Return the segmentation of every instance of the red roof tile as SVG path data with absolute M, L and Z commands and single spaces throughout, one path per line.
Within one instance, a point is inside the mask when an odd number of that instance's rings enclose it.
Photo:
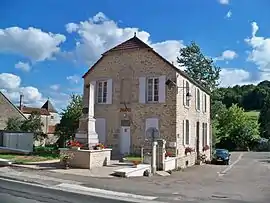
M 41 108 L 36 108 L 23 106 L 21 110 L 24 114 L 30 114 L 34 112 L 37 112 L 41 114 L 39 115 L 50 115 L 49 111 L 47 109 Z
M 145 48 L 149 48 L 152 49 L 152 48 L 135 36 L 134 37 L 116 46 L 109 50 L 104 53 L 105 54 L 112 51 L 117 51 L 131 49 Z

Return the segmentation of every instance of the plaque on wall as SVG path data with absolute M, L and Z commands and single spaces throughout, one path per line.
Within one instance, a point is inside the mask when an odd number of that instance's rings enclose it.
M 121 120 L 121 126 L 130 126 L 130 120 Z
M 120 112 L 131 112 L 131 108 L 120 108 Z

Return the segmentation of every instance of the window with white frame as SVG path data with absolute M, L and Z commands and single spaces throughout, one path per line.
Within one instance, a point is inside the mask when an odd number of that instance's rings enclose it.
M 185 144 L 188 145 L 190 144 L 190 140 L 189 129 L 189 120 L 186 120 L 185 123 L 186 124 L 185 127 Z
M 190 106 L 190 99 L 188 95 L 190 90 L 189 82 L 187 81 L 186 80 L 186 84 L 185 87 L 186 85 L 185 90 L 187 90 L 183 92 L 185 92 L 185 104 L 186 106 Z
M 202 126 L 202 133 L 203 143 L 203 147 L 207 145 L 208 143 L 208 135 L 207 137 L 208 132 L 206 131 L 208 131 L 207 127 L 207 123 L 203 123 Z
M 201 101 L 199 100 L 201 100 L 200 95 L 200 90 L 199 89 L 195 90 L 197 91 L 196 94 L 196 109 L 199 110 L 200 110 L 200 105 Z
M 99 104 L 106 103 L 107 101 L 107 93 L 108 95 L 107 81 L 98 81 L 97 84 L 97 103 L 101 103 Z
M 159 100 L 159 79 L 158 77 L 154 77 L 152 78 L 147 78 L 147 102 L 158 102 Z
M 204 94 L 204 98 L 203 102 L 204 100 L 203 107 L 203 111 L 206 112 L 207 110 L 207 96 L 208 95 Z

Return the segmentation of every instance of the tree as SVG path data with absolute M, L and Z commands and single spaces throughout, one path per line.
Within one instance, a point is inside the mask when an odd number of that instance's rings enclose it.
M 270 137 L 270 96 L 267 96 L 264 101 L 262 108 L 260 112 L 258 121 L 260 125 L 260 132 L 262 137 L 265 138 L 269 139 Z
M 9 118 L 7 122 L 7 128 L 6 126 L 5 130 L 13 131 L 30 132 L 34 133 L 34 136 L 35 140 L 38 140 L 45 137 L 46 135 L 43 133 L 42 128 L 44 125 L 42 122 L 40 114 L 37 112 L 32 112 L 28 119 L 24 120 L 19 119 L 15 117 L 16 118 Z
M 217 121 L 218 119 L 218 135 L 217 135 L 222 145 L 223 144 L 224 146 L 224 143 L 228 145 L 230 144 L 232 146 L 227 146 L 225 147 L 231 149 L 234 148 L 247 149 L 251 146 L 254 141 L 255 140 L 259 138 L 259 127 L 258 123 L 250 119 L 244 111 L 244 109 L 234 104 L 231 107 L 218 116 Z
M 63 147 L 66 139 L 70 138 L 74 138 L 76 132 L 79 126 L 79 120 L 82 114 L 83 104 L 82 100 L 82 96 L 78 95 L 71 95 L 70 102 L 66 108 L 67 109 L 64 109 L 62 113 L 61 112 L 62 117 L 59 124 L 57 125 L 56 130 L 56 134 L 60 135 L 59 136 L 59 140 L 58 141 L 59 147 Z
M 213 64 L 213 60 L 210 58 L 205 57 L 201 51 L 200 47 L 194 42 L 192 42 L 189 46 L 182 48 L 179 53 L 180 53 L 179 57 L 177 57 L 177 62 L 178 62 L 180 66 L 184 66 L 186 68 L 185 71 L 190 77 L 196 80 L 201 82 L 204 86 L 211 90 L 215 89 L 218 85 L 218 81 L 220 76 L 220 68 Z
M 21 131 L 22 120 L 20 118 L 16 117 L 12 117 L 8 118 L 8 119 L 6 123 L 6 127 L 5 130 L 10 131 L 14 131 L 16 132 Z
M 44 125 L 41 119 L 41 116 L 39 112 L 32 112 L 28 119 L 23 122 L 21 126 L 21 130 L 25 132 L 30 132 L 34 133 L 34 136 L 35 140 L 43 139 L 43 138 L 47 136 L 43 133 L 42 127 L 44 126 Z

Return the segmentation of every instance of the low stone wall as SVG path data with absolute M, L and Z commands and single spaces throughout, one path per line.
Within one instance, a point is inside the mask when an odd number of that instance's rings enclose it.
M 164 161 L 164 171 L 168 171 L 176 169 L 176 157 L 167 157 Z
M 100 167 L 108 165 L 110 165 L 111 155 L 111 149 L 93 150 L 83 150 L 65 149 L 60 149 L 60 154 L 69 153 L 74 155 L 70 161 L 70 165 L 72 168 L 76 168 L 91 169 Z
M 182 157 L 176 157 L 176 167 L 179 168 L 184 168 L 189 167 L 195 165 L 196 159 L 196 152 L 192 152 L 192 153 L 186 155 Z

